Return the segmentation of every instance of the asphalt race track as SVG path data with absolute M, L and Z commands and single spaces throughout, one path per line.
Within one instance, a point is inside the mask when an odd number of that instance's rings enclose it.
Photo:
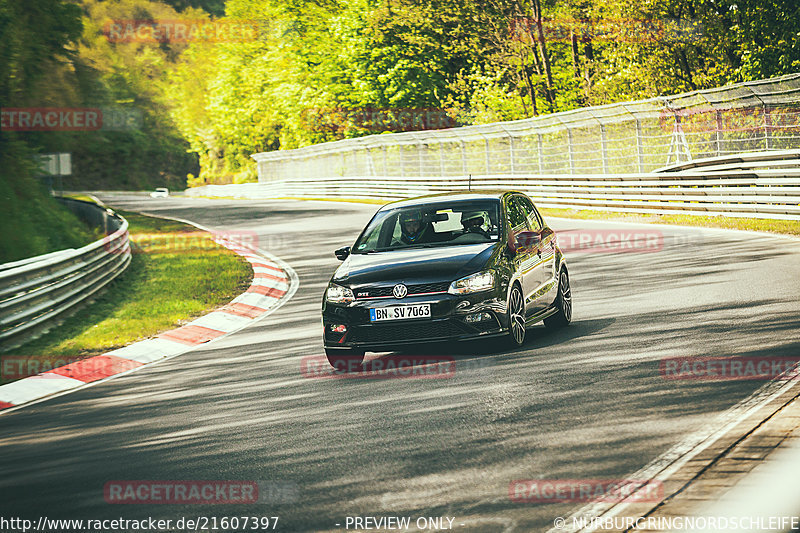
M 664 234 L 659 250 L 568 254 L 574 301 L 573 325 L 556 333 L 535 326 L 522 350 L 497 352 L 491 347 L 426 347 L 427 353 L 455 353 L 457 371 L 450 379 L 313 379 L 301 375 L 301 361 L 308 356 L 322 356 L 320 304 L 327 281 L 339 263 L 332 250 L 352 243 L 378 206 L 336 202 L 199 200 L 116 195 L 100 197 L 113 207 L 183 218 L 220 230 L 258 232 L 259 246 L 286 261 L 299 275 L 300 287 L 291 300 L 267 318 L 218 342 L 124 376 L 0 416 L 0 515 L 30 518 L 159 518 L 247 516 L 280 516 L 277 531 L 342 531 L 348 516 L 454 517 L 452 529 L 463 532 L 546 531 L 582 503 L 513 503 L 509 497 L 509 482 L 521 479 L 623 479 L 758 389 L 764 381 L 666 380 L 659 370 L 661 359 L 690 356 L 800 356 L 800 240 L 726 231 L 550 219 L 556 231 L 642 228 Z M 256 480 L 294 487 L 294 497 L 244 505 L 111 505 L 104 500 L 104 484 L 116 480 Z

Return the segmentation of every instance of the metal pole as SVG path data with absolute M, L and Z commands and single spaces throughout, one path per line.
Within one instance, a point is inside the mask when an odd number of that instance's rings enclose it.
M 398 144 L 398 153 L 399 161 L 400 175 L 401 177 L 405 177 L 405 167 L 403 157 L 403 146 L 402 144 Z
M 418 143 L 417 145 L 419 169 L 419 175 L 420 177 L 424 176 L 423 153 L 423 148 L 424 144 Z
M 765 146 L 766 151 L 771 149 L 771 135 L 772 123 L 770 111 L 766 104 L 762 103 L 764 115 Z
M 607 133 L 605 125 L 600 122 L 601 143 L 602 163 L 602 170 L 603 174 L 610 174 L 609 167 L 608 149 L 607 140 Z
M 490 159 L 489 146 L 489 142 L 488 138 L 485 138 L 485 154 L 486 174 L 489 175 L 490 173 Z
M 722 154 L 722 145 L 721 147 L 722 139 L 722 131 L 723 127 L 721 110 L 717 109 L 715 113 L 716 117 L 715 146 L 716 144 L 716 155 L 719 156 Z
M 538 166 L 538 173 L 541 174 L 543 173 L 544 164 L 543 155 L 543 138 L 542 134 L 537 134 L 537 144 Z
M 467 174 L 467 170 L 466 153 L 464 140 L 460 141 L 460 147 L 462 164 L 462 168 L 463 174 Z
M 644 161 L 642 131 L 640 119 L 636 118 L 636 150 L 638 166 L 638 172 L 644 172 Z
M 571 128 L 567 127 L 568 146 L 568 150 L 570 170 L 570 174 L 575 174 L 575 161 L 573 141 L 573 133 Z
M 515 162 L 514 141 L 514 137 L 509 135 L 508 139 L 509 139 L 510 162 L 510 170 L 511 174 L 515 174 Z

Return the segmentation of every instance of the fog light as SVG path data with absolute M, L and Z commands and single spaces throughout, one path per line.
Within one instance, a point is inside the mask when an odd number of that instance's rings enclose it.
M 329 326 L 331 332 L 336 333 L 344 333 L 348 330 L 347 329 L 346 325 L 337 325 L 333 324 Z
M 465 317 L 465 321 L 468 323 L 475 323 L 483 321 L 492 320 L 492 315 L 487 312 L 476 313 L 470 314 Z

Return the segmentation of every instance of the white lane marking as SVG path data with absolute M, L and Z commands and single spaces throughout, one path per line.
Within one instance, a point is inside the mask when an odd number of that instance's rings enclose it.
M 280 281 L 267 278 L 254 278 L 252 284 L 253 285 L 263 286 L 282 290 L 286 291 L 289 287 L 287 282 Z
M 258 266 L 252 266 L 251 268 L 253 269 L 254 273 L 260 273 L 274 275 L 280 278 L 281 274 L 281 273 L 273 268 L 264 267 Z
M 232 301 L 232 303 L 240 303 L 266 309 L 268 309 L 275 305 L 279 300 L 278 298 L 264 295 L 252 292 L 248 292 L 239 296 Z
M 21 404 L 41 397 L 44 395 L 49 395 L 77 388 L 86 383 L 76 379 L 49 373 L 46 377 L 33 376 L 3 385 L 0 391 L 0 401 L 15 404 Z M 11 407 L 0 411 L 2 413 L 15 409 L 15 407 Z
M 191 322 L 190 325 L 196 325 L 228 333 L 236 330 L 249 324 L 254 319 L 216 311 L 199 318 Z
M 186 345 L 178 342 L 162 338 L 154 338 L 138 342 L 113 351 L 106 354 L 140 362 L 145 364 L 162 358 L 181 353 L 186 349 Z

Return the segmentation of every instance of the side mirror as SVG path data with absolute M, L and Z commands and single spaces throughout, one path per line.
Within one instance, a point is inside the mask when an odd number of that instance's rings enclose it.
M 543 238 L 539 233 L 526 230 L 515 233 L 511 233 L 509 236 L 508 247 L 509 252 L 513 255 L 517 253 L 520 249 L 531 248 L 539 245 Z
M 543 241 L 548 238 L 554 234 L 554 232 L 551 228 L 547 227 L 546 227 L 541 230 L 540 236 L 541 234 L 541 240 Z
M 339 260 L 343 261 L 350 255 L 351 247 L 347 246 L 342 248 L 335 250 L 335 255 Z
M 517 249 L 522 248 L 531 248 L 539 245 L 543 237 L 537 232 L 529 231 L 521 231 L 515 235 L 517 245 Z

